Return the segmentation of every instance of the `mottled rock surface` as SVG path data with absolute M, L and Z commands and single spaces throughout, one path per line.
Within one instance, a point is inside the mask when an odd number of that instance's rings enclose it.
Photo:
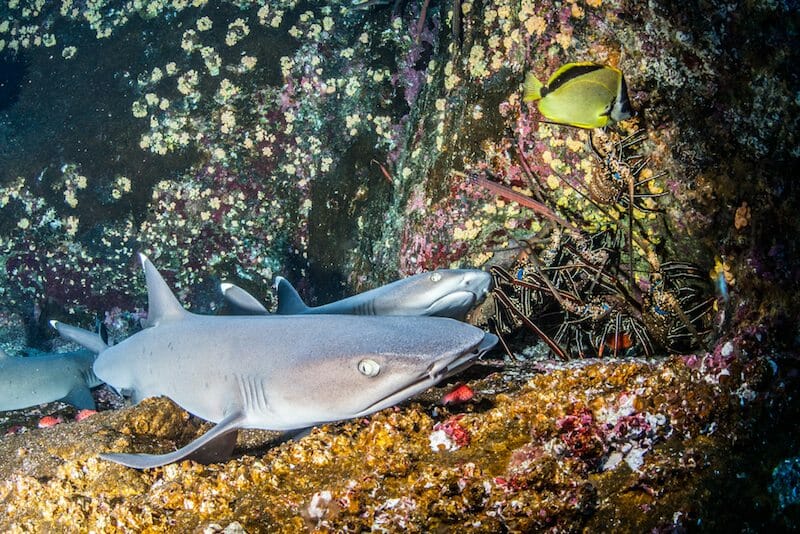
M 169 451 L 207 429 L 166 399 L 146 401 L 137 407 L 98 414 L 84 421 L 5 437 L 0 444 L 3 483 L 0 487 L 0 524 L 4 530 L 192 531 L 236 522 L 249 532 L 267 531 L 388 529 L 427 532 L 461 526 L 480 532 L 619 528 L 628 531 L 683 528 L 724 529 L 736 527 L 743 516 L 753 529 L 781 520 L 776 503 L 766 492 L 771 459 L 790 448 L 795 437 L 780 429 L 779 420 L 797 414 L 797 405 L 787 398 L 788 376 L 797 369 L 781 361 L 775 368 L 760 363 L 674 357 L 659 360 L 514 363 L 502 370 L 481 366 L 467 376 L 477 397 L 458 408 L 444 409 L 434 400 L 448 389 L 440 387 L 417 402 L 360 420 L 319 427 L 302 439 L 269 446 L 276 434 L 249 430 L 241 437 L 234 460 L 205 467 L 188 461 L 142 472 L 97 459 L 97 451 Z M 435 428 L 444 429 L 444 439 L 434 439 Z

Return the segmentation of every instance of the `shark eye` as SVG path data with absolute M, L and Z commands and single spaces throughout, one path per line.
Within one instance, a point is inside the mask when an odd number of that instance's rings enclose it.
M 430 280 L 433 282 L 438 282 L 442 277 L 441 273 L 437 272 L 433 272 L 430 276 Z
M 364 375 L 368 377 L 373 377 L 379 374 L 380 370 L 380 365 L 375 361 L 371 359 L 363 359 L 358 364 L 358 370 Z

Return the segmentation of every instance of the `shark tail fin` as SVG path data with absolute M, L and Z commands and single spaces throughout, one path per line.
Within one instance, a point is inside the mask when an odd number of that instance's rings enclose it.
M 233 313 L 237 315 L 269 315 L 268 310 L 252 295 L 243 289 L 231 283 L 224 282 L 219 285 L 222 292 L 226 303 Z
M 277 292 L 278 305 L 276 312 L 279 315 L 295 315 L 307 313 L 310 309 L 303 301 L 294 287 L 284 277 L 277 276 L 275 280 L 275 288 Z
M 50 325 L 58 332 L 61 337 L 74 342 L 84 347 L 94 353 L 98 354 L 108 348 L 107 344 L 99 334 L 54 320 L 50 320 Z
M 142 324 L 147 327 L 154 326 L 163 321 L 180 319 L 186 316 L 188 313 L 182 306 L 170 289 L 157 269 L 145 255 L 140 253 L 140 257 L 145 274 L 148 294 L 148 316 L 146 321 Z

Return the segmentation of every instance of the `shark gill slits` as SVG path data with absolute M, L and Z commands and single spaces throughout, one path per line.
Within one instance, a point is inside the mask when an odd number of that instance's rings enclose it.
M 358 366 L 358 370 L 364 375 L 368 377 L 372 377 L 377 376 L 380 372 L 380 365 L 374 360 L 367 358 L 359 361 Z

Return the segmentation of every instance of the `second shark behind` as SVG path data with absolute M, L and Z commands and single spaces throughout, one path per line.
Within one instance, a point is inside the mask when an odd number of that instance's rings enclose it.
M 305 304 L 295 289 L 285 278 L 278 276 L 275 281 L 278 301 L 277 315 L 329 314 L 417 316 L 430 316 L 447 317 L 463 320 L 471 309 L 484 300 L 491 286 L 491 276 L 483 271 L 471 269 L 444 269 L 417 274 L 335 302 L 311 308 Z M 221 287 L 226 300 L 237 314 L 264 315 L 268 313 L 265 307 L 249 293 L 232 284 L 224 283 Z

